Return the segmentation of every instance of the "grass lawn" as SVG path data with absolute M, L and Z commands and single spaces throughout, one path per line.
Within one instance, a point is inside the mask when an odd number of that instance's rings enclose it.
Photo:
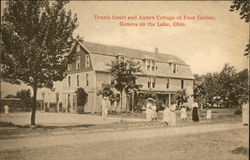
M 199 160 L 247 160 L 249 156 L 248 147 L 248 128 L 241 129 L 197 134 L 183 135 L 168 137 L 161 137 L 146 139 L 136 139 L 101 142 L 97 142 L 89 144 L 84 144 L 61 146 L 57 146 L 34 148 L 24 149 L 26 148 L 19 149 L 0 151 L 0 160 L 10 159 L 20 160 L 29 159 L 34 159 L 41 160 L 46 159 L 59 160 L 63 159 L 86 160 L 99 160 L 103 159 L 110 160 L 141 160 L 139 159 L 148 160 Z
M 15 138 L 32 136 L 51 135 L 65 134 L 69 133 L 86 132 L 94 132 L 124 130 L 142 129 L 157 128 L 166 127 L 166 125 L 161 122 L 162 117 L 162 113 L 159 113 L 159 120 L 155 122 L 130 122 L 118 123 L 118 122 L 106 124 L 79 124 L 77 125 L 71 124 L 64 126 L 55 126 L 37 125 L 36 128 L 30 128 L 29 125 L 18 125 L 8 122 L 0 122 L 0 139 Z M 192 121 L 190 113 L 189 114 L 189 119 L 186 121 L 181 121 L 179 114 L 177 112 L 177 127 L 187 126 L 200 125 L 206 124 L 210 125 L 218 123 L 236 123 L 241 121 L 241 116 L 236 116 L 232 113 L 224 112 L 226 113 L 220 112 L 214 114 L 211 121 L 207 121 L 201 118 L 201 121 L 198 123 Z M 111 116 L 121 116 L 119 115 L 108 115 Z M 142 114 L 137 116 L 144 116 Z

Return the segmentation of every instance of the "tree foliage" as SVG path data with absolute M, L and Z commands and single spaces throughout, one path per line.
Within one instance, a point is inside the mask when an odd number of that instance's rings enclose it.
M 76 90 L 77 100 L 77 107 L 78 113 L 84 112 L 84 107 L 85 105 L 88 101 L 88 93 L 85 93 L 87 92 L 83 89 L 85 88 L 79 88 Z
M 122 96 L 123 90 L 126 94 L 132 91 L 138 90 L 141 86 L 141 85 L 136 84 L 137 75 L 135 74 L 141 72 L 140 65 L 140 63 L 128 59 L 128 60 L 121 62 L 117 60 L 118 61 L 112 61 L 111 64 L 109 64 L 111 67 L 110 71 L 113 76 L 114 88 L 120 92 L 121 98 L 121 105 L 122 103 Z
M 16 97 L 20 98 L 22 102 L 23 105 L 26 109 L 27 110 L 31 108 L 32 102 L 31 93 L 29 89 L 25 90 L 24 88 L 23 90 L 19 91 L 16 93 Z
M 181 89 L 183 90 L 179 90 L 177 91 L 176 100 L 178 105 L 182 105 L 187 102 L 188 102 L 188 99 L 189 97 L 186 92 L 186 89 Z
M 210 73 L 201 76 L 195 75 L 194 90 L 194 100 L 199 103 L 205 105 L 209 105 L 213 106 L 215 104 L 220 105 L 226 107 L 231 107 L 238 106 L 242 104 L 247 101 L 248 101 L 248 70 L 246 69 L 242 71 L 238 72 L 236 70 L 234 67 L 229 65 L 230 64 L 225 64 L 224 67 L 221 72 L 217 73 Z
M 230 7 L 230 11 L 240 11 L 241 20 L 242 19 L 244 19 L 246 23 L 249 23 L 250 17 L 250 4 L 249 0 L 235 0 L 231 3 L 233 3 Z M 246 45 L 245 54 L 243 55 L 247 56 L 249 55 L 250 47 L 250 42 L 249 40 L 247 47 Z
M 72 53 L 68 54 L 74 40 L 72 36 L 73 32 L 77 27 L 77 17 L 72 15 L 71 11 L 65 11 L 64 6 L 69 2 L 59 0 L 51 2 L 48 0 L 36 0 L 28 1 L 30 0 L 16 1 L 11 0 L 6 2 L 6 7 L 3 11 L 1 29 L 2 37 L 1 72 L 3 80 L 14 84 L 19 84 L 24 83 L 32 87 L 34 92 L 33 104 L 31 120 L 31 125 L 35 125 L 35 110 L 37 89 L 43 87 L 51 87 L 53 81 L 61 80 L 64 78 L 63 74 L 66 69 L 68 63 L 72 63 L 76 56 Z

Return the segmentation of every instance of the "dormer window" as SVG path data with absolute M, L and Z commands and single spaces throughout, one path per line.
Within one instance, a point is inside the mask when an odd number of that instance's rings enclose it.
M 147 71 L 156 71 L 156 64 L 155 60 L 147 59 L 145 61 L 145 67 Z
M 148 72 L 150 69 L 150 64 L 151 66 L 150 61 L 151 60 L 146 60 L 146 65 Z
M 79 43 L 76 47 L 76 52 L 80 52 L 81 48 Z
M 170 65 L 172 70 L 172 74 L 176 74 L 178 72 L 177 65 L 175 62 L 174 62 L 170 63 Z
M 119 63 L 124 62 L 125 62 L 125 57 L 123 55 L 119 55 L 118 54 L 117 59 Z
M 155 71 L 156 66 L 155 65 L 155 61 L 151 61 L 152 63 L 151 62 L 152 66 L 151 67 L 152 71 Z

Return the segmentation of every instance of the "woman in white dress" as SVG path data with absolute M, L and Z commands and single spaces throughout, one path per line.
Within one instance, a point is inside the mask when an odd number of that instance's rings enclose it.
M 107 99 L 108 98 L 104 97 L 103 98 L 101 106 L 102 104 L 102 118 L 105 120 L 107 118 L 108 110 L 107 106 L 108 104 Z
M 172 126 L 176 126 L 176 113 L 175 112 L 176 108 L 176 104 L 174 102 L 170 107 L 170 114 L 169 115 L 170 119 L 169 126 L 174 127 Z
M 165 108 L 163 112 L 163 122 L 167 123 L 165 124 L 168 125 L 169 125 L 170 119 L 170 111 L 169 106 L 165 106 Z
M 152 120 L 155 121 L 156 121 L 157 117 L 157 115 L 156 108 L 157 110 L 156 105 L 154 101 L 152 104 L 152 113 L 151 111 L 152 115 Z
M 152 103 L 148 100 L 147 99 L 146 106 L 146 117 L 147 121 L 151 121 L 152 119 Z
M 182 105 L 181 112 L 181 120 L 182 120 L 186 121 L 187 117 L 186 108 L 183 106 Z

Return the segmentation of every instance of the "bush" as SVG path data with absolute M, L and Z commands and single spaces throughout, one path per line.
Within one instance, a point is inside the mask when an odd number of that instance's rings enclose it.
M 242 110 L 239 108 L 237 108 L 234 112 L 235 115 L 241 115 L 242 114 Z

